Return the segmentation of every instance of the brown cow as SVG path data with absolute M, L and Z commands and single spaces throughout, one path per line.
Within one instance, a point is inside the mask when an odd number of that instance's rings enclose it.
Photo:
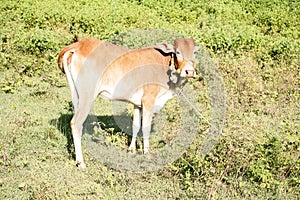
M 98 40 L 87 38 L 64 48 L 61 52 L 58 59 L 58 63 L 62 71 L 66 73 L 67 79 L 70 86 L 75 113 L 71 121 L 72 133 L 75 147 L 76 159 L 76 165 L 85 168 L 85 164 L 83 160 L 81 145 L 82 126 L 88 114 L 94 99 L 99 95 L 104 98 L 110 100 L 118 100 L 130 102 L 134 105 L 133 122 L 133 135 L 129 150 L 132 151 L 136 149 L 136 138 L 142 124 L 143 139 L 144 141 L 144 153 L 148 153 L 149 149 L 149 137 L 153 112 L 158 112 L 169 99 L 175 96 L 175 88 L 181 84 L 182 78 L 189 77 L 195 77 L 196 73 L 194 69 L 195 52 L 198 50 L 192 38 L 186 39 L 183 38 L 175 39 L 173 45 L 163 43 L 156 46 L 133 50 L 131 50 Z

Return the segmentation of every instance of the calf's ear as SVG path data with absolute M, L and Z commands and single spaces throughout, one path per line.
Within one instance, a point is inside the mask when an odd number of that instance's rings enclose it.
M 175 53 L 175 50 L 173 45 L 165 43 L 160 43 L 156 45 L 155 48 L 162 51 L 163 52 L 167 54 L 171 53 Z

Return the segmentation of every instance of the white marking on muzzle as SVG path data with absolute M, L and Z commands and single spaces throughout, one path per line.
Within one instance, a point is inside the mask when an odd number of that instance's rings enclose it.
M 191 78 L 196 76 L 196 72 L 193 66 L 193 62 L 192 61 L 188 61 L 185 65 L 181 71 L 180 76 L 183 77 Z

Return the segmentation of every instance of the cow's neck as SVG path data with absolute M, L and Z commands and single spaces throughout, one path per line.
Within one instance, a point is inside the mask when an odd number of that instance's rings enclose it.
M 181 78 L 177 70 L 176 71 L 175 60 L 175 55 L 173 54 L 171 54 L 170 63 L 169 61 L 170 65 L 169 63 L 170 74 L 169 72 L 170 80 L 171 82 L 176 85 L 179 85 L 181 81 Z

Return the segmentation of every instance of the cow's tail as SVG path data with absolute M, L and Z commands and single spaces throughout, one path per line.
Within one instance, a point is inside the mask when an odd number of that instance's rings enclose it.
M 65 63 L 70 64 L 71 58 L 72 58 L 72 54 L 69 53 L 75 52 L 75 49 L 77 45 L 77 43 L 74 43 L 68 46 L 63 49 L 62 50 L 59 55 L 58 58 L 58 65 L 60 69 L 63 73 L 65 73 L 64 68 L 65 61 L 68 61 Z M 67 59 L 64 59 L 66 55 L 67 55 Z
M 60 53 L 58 57 L 58 65 L 61 71 L 66 74 L 67 79 L 71 90 L 72 96 L 73 105 L 76 109 L 78 102 L 79 98 L 79 94 L 77 89 L 76 84 L 74 77 L 74 76 L 72 73 L 72 59 L 76 51 L 76 46 L 77 48 L 78 43 L 74 43 L 64 48 Z

